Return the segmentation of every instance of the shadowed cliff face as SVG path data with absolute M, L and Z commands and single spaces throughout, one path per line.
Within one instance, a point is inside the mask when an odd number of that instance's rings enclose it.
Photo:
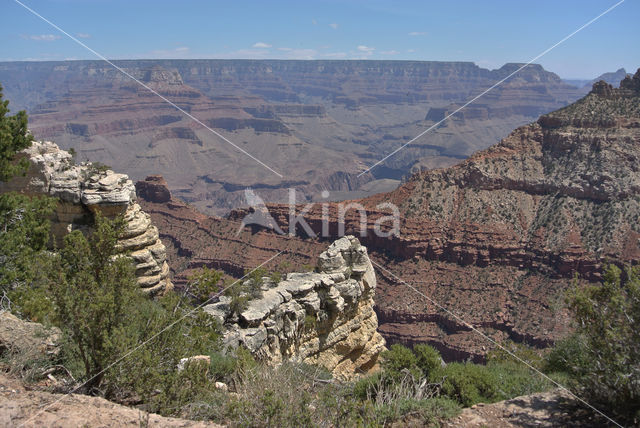
M 636 264 L 640 261 L 640 130 L 640 72 L 616 89 L 605 83 L 597 83 L 591 93 L 579 101 L 516 130 L 498 144 L 453 167 L 419 173 L 394 191 L 358 201 L 369 208 L 366 236 L 359 239 L 369 249 L 370 258 L 498 341 L 510 339 L 545 348 L 568 332 L 569 323 L 563 295 L 577 273 L 580 284 L 599 281 L 605 263 Z M 245 260 L 259 254 L 263 258 L 285 249 L 284 258 L 300 266 L 318 253 L 318 241 L 278 235 L 265 230 L 245 230 L 235 239 L 231 238 L 247 211 L 237 210 L 227 219 L 206 218 L 187 220 L 191 208 L 145 203 L 162 232 L 174 237 L 174 255 L 189 264 L 184 255 L 189 248 L 194 259 L 224 268 L 221 260 Z M 439 348 L 447 359 L 481 359 L 490 346 L 463 324 L 402 285 L 393 275 L 378 269 L 378 285 L 375 297 L 381 333 L 389 342 L 409 343 L 428 342 Z M 382 201 L 396 203 L 403 214 L 400 237 L 378 238 L 373 232 L 373 225 L 380 214 L 373 208 Z M 197 231 L 199 241 L 209 232 L 214 247 L 201 248 L 177 235 L 177 230 Z M 267 209 L 283 230 L 288 231 L 289 206 L 270 204 Z M 322 208 L 317 205 L 305 216 L 312 229 L 321 232 Z M 359 216 L 346 217 L 346 233 L 359 234 Z M 335 204 L 329 206 L 330 214 L 337 209 Z M 336 223 L 328 228 L 335 233 Z
M 282 179 L 261 166 L 108 65 L 94 61 L 26 63 L 0 63 L 0 79 L 14 108 L 27 108 L 35 137 L 54 140 L 64 148 L 74 147 L 83 159 L 98 160 L 126 173 L 136 180 L 152 174 L 163 173 L 175 195 L 207 212 L 221 214 L 245 203 L 241 193 L 247 186 L 263 190 L 262 199 L 273 202 L 287 202 L 287 187 L 295 186 L 303 200 L 326 189 L 347 198 L 372 192 L 354 193 L 374 178 L 398 179 L 412 170 L 450 165 L 505 136 L 511 129 L 574 100 L 582 93 L 536 65 L 528 66 L 472 106 L 366 175 L 356 177 L 361 171 L 433 124 L 438 111 L 449 112 L 518 68 L 518 64 L 508 64 L 497 70 L 489 70 L 464 62 L 360 61 L 151 60 L 117 61 L 125 70 L 280 173 Z

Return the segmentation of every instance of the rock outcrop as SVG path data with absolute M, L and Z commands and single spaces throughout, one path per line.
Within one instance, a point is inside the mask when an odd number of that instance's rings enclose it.
M 142 211 L 137 202 L 135 187 L 127 175 L 116 173 L 106 167 L 97 164 L 87 163 L 76 165 L 71 154 L 61 149 L 54 143 L 46 141 L 35 142 L 18 155 L 29 158 L 30 165 L 26 175 L 15 177 L 8 182 L 0 182 L 0 192 L 15 191 L 31 195 L 48 195 L 58 199 L 58 203 L 51 220 L 52 237 L 58 247 L 62 244 L 62 238 L 72 230 L 89 231 L 96 212 L 110 218 L 123 214 L 126 224 L 124 233 L 118 244 L 121 250 L 130 254 L 135 263 L 137 280 L 144 291 L 154 294 L 171 287 L 165 247 L 159 238 L 158 230 L 151 222 L 149 215 Z
M 319 256 L 317 272 L 287 274 L 285 279 L 277 283 L 264 279 L 261 296 L 249 302 L 247 308 L 235 315 L 230 308 L 231 298 L 226 296 L 221 297 L 219 302 L 205 306 L 204 310 L 219 320 L 226 330 L 224 340 L 229 347 L 244 346 L 257 357 L 273 363 L 289 359 L 322 366 L 340 378 L 351 378 L 358 374 L 366 373 L 376 366 L 378 355 L 384 348 L 385 342 L 377 331 L 377 317 L 373 309 L 376 278 L 366 250 L 356 238 L 349 236 L 337 240 Z
M 136 182 L 135 186 L 137 193 L 140 197 L 153 202 L 160 203 L 171 201 L 171 194 L 164 178 L 159 175 L 152 175 L 145 178 L 145 180 Z

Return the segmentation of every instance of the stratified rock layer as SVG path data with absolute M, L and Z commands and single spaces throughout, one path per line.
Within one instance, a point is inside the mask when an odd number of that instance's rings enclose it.
M 250 187 L 259 192 L 263 201 L 288 202 L 288 188 L 295 187 L 300 200 L 317 199 L 323 191 L 331 191 L 331 198 L 353 198 L 376 193 L 366 184 L 375 178 L 399 179 L 410 170 L 447 166 L 497 141 L 516 127 L 575 100 L 584 93 L 538 65 L 507 64 L 492 71 L 467 62 L 315 60 L 311 61 L 253 60 L 208 60 L 138 60 L 116 61 L 118 67 L 145 84 L 145 89 L 104 61 L 18 62 L 0 64 L 0 81 L 14 108 L 28 110 L 32 133 L 40 139 L 54 140 L 64 148 L 75 147 L 81 157 L 104 162 L 138 180 L 161 170 L 175 196 L 193 204 L 202 212 L 222 214 L 246 202 L 243 189 Z M 429 136 L 413 142 L 366 175 L 360 172 L 432 125 L 437 112 L 450 112 L 506 77 L 510 76 L 493 90 L 429 132 Z M 235 144 L 229 145 L 158 97 L 146 88 L 150 88 Z M 244 151 L 285 176 L 281 177 L 258 165 Z
M 491 345 L 467 327 L 465 321 L 481 329 L 495 341 L 512 340 L 540 347 L 550 346 L 569 331 L 569 315 L 563 303 L 565 293 L 575 275 L 580 284 L 601 282 L 603 268 L 608 264 L 628 265 L 640 263 L 640 71 L 632 77 L 625 77 L 618 90 L 605 82 L 596 83 L 590 94 L 572 105 L 541 117 L 534 123 L 518 128 L 496 145 L 453 167 L 416 174 L 396 190 L 358 201 L 368 209 L 362 242 L 368 247 L 375 261 L 393 273 L 379 271 L 376 301 L 381 333 L 387 341 L 409 344 L 427 342 L 437 347 L 447 359 L 464 360 L 471 358 L 480 361 Z M 386 214 L 376 211 L 377 204 L 390 202 L 397 206 L 401 214 L 400 236 L 384 238 L 375 233 L 375 220 Z M 289 231 L 289 206 L 267 205 L 269 212 L 283 231 Z M 305 218 L 315 234 L 322 230 L 323 208 L 317 205 L 306 211 Z M 451 312 L 445 314 L 420 295 L 401 286 L 399 277 Z M 338 206 L 328 206 L 330 235 L 337 233 Z M 346 232 L 356 234 L 359 228 L 359 213 L 345 217 Z M 240 221 L 247 213 L 239 210 L 229 217 Z M 458 314 L 465 323 L 450 314 Z
M 71 154 L 61 149 L 54 143 L 41 140 L 19 154 L 28 158 L 31 164 L 25 176 L 18 176 L 7 182 L 0 182 L 0 192 L 15 191 L 31 195 L 47 195 L 58 198 L 58 204 L 51 220 L 51 227 L 53 238 L 57 246 L 62 245 L 64 236 L 73 230 L 89 231 L 94 215 L 98 212 L 109 218 L 122 214 L 126 223 L 124 233 L 118 244 L 121 250 L 130 254 L 134 261 L 138 282 L 143 289 L 150 293 L 156 293 L 171 287 L 165 247 L 159 238 L 158 230 L 151 222 L 150 217 L 138 206 L 134 185 L 127 175 L 119 174 L 98 165 L 90 163 L 75 165 Z
M 274 363 L 289 359 L 322 366 L 340 378 L 351 378 L 358 374 L 366 373 L 376 366 L 378 355 L 384 349 L 385 341 L 377 331 L 377 317 L 373 309 L 376 278 L 366 250 L 356 238 L 349 236 L 337 240 L 319 256 L 316 273 L 290 273 L 280 283 L 265 282 L 261 297 L 250 301 L 247 308 L 238 315 L 232 313 L 230 307 L 231 297 L 221 297 L 219 302 L 206 306 L 205 310 L 219 320 L 226 328 L 225 341 L 228 346 L 235 347 L 243 345 L 259 358 Z

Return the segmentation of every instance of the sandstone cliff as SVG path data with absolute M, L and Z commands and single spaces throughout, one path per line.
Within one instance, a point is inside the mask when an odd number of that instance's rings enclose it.
M 224 296 L 216 303 L 205 306 L 205 311 L 217 318 L 226 330 L 224 341 L 228 346 L 235 347 L 243 345 L 257 357 L 273 363 L 278 363 L 289 359 L 322 366 L 338 377 L 347 379 L 367 372 L 376 366 L 379 353 L 385 349 L 385 341 L 377 331 L 377 317 L 373 309 L 376 283 L 376 277 L 365 249 L 355 237 L 343 237 L 332 244 L 318 258 L 317 272 L 287 274 L 285 279 L 277 283 L 265 279 L 260 297 L 250 301 L 247 308 L 238 315 L 232 312 L 230 306 L 231 298 Z
M 142 211 L 138 204 L 134 185 L 127 175 L 120 174 L 96 164 L 86 163 L 75 165 L 71 154 L 62 150 L 53 142 L 35 142 L 18 155 L 29 158 L 30 166 L 25 176 L 18 176 L 7 182 L 0 182 L 0 192 L 15 191 L 31 195 L 47 195 L 58 198 L 58 203 L 51 220 L 52 235 L 57 245 L 61 245 L 63 236 L 75 229 L 88 231 L 93 221 L 93 216 L 98 212 L 107 217 L 113 217 L 122 214 L 126 222 L 124 234 L 119 243 L 121 250 L 129 253 L 134 260 L 138 282 L 144 291 L 154 294 L 171 287 L 165 247 L 159 238 L 158 230 L 151 222 L 149 215 Z

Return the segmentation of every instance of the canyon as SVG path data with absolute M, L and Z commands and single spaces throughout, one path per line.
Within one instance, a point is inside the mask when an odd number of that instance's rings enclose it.
M 489 87 L 518 70 L 522 64 L 508 64 L 491 71 L 469 62 L 224 60 L 131 60 L 114 62 L 147 88 L 102 61 L 0 62 L 0 80 L 13 110 L 26 109 L 30 117 L 30 127 L 36 138 L 52 140 L 65 149 L 73 147 L 81 160 L 101 161 L 137 180 L 161 172 L 174 195 L 207 213 L 221 215 L 246 203 L 242 191 L 248 187 L 258 190 L 266 202 L 287 202 L 287 188 L 296 187 L 300 201 L 317 200 L 322 191 L 329 191 L 333 200 L 361 197 L 395 188 L 404 175 L 424 169 L 451 165 L 507 135 L 514 128 L 536 119 L 539 115 L 569 104 L 584 94 L 584 90 L 564 83 L 558 76 L 533 63 L 524 68 L 470 106 L 439 125 L 428 134 L 366 174 L 361 172 Z M 149 88 L 199 120 L 200 125 L 151 92 Z M 201 125 L 206 125 L 235 144 L 227 143 Z M 243 150 L 266 164 L 273 172 L 253 160 Z
M 283 278 L 273 279 L 269 277 L 246 279 L 242 286 L 245 290 L 236 295 L 219 295 L 203 308 L 222 327 L 224 347 L 232 352 L 241 345 L 258 358 L 272 365 L 291 360 L 322 366 L 338 378 L 349 379 L 377 368 L 378 355 L 385 349 L 385 342 L 378 332 L 377 316 L 373 309 L 376 284 L 376 276 L 364 246 L 355 237 L 343 237 L 330 244 L 318 257 L 314 272 L 289 273 Z M 123 227 L 115 245 L 118 253 L 130 258 L 133 263 L 138 284 L 144 293 L 153 296 L 165 294 L 173 288 L 169 273 L 166 248 L 161 239 L 157 228 L 137 202 L 136 188 L 142 197 L 167 203 L 172 199 L 165 183 L 158 175 L 134 186 L 127 175 L 117 173 L 99 164 L 87 163 L 76 164 L 72 154 L 47 141 L 37 141 L 17 154 L 15 161 L 28 159 L 28 170 L 0 183 L 0 193 L 15 192 L 31 196 L 48 196 L 58 199 L 50 219 L 52 249 L 61 248 L 67 243 L 63 238 L 73 231 L 92 233 L 98 216 L 123 219 Z M 15 317 L 1 322 L 9 333 L 16 329 L 7 327 L 9 321 L 22 328 L 22 322 Z M 14 336 L 2 330 L 0 336 L 0 349 Z M 234 273 L 239 275 L 250 270 L 237 264 Z M 246 297 L 246 307 L 233 300 Z M 32 322 L 24 327 L 33 330 Z
M 375 301 L 380 333 L 390 343 L 429 343 L 439 349 L 447 360 L 483 360 L 491 344 L 471 330 L 472 325 L 498 343 L 510 340 L 545 349 L 570 331 L 570 319 L 563 299 L 570 286 L 599 282 L 606 264 L 634 265 L 640 262 L 640 181 L 638 170 L 640 151 L 640 71 L 622 81 L 619 89 L 600 81 L 579 101 L 519 128 L 493 146 L 452 167 L 418 172 L 396 190 L 356 200 L 368 210 L 363 234 L 357 212 L 349 211 L 345 219 L 345 233 L 356 235 L 367 248 L 378 277 Z M 183 282 L 191 270 L 204 265 L 238 276 L 242 266 L 255 266 L 279 252 L 283 253 L 268 268 L 285 272 L 307 266 L 325 249 L 325 240 L 303 235 L 291 236 L 258 226 L 243 227 L 242 219 L 252 210 L 236 209 L 225 218 L 204 215 L 186 203 L 173 199 L 161 177 L 150 177 L 141 187 L 154 188 L 141 203 L 159 229 L 167 245 L 177 284 Z M 382 202 L 393 202 L 401 212 L 399 235 L 381 238 L 374 233 L 375 220 L 390 214 L 376 207 Z M 288 233 L 290 205 L 267 203 L 266 208 L 281 230 Z M 305 212 L 306 222 L 321 236 L 323 213 L 318 203 Z M 330 220 L 326 239 L 337 238 L 337 203 L 326 203 Z M 306 206 L 296 206 L 297 213 Z

